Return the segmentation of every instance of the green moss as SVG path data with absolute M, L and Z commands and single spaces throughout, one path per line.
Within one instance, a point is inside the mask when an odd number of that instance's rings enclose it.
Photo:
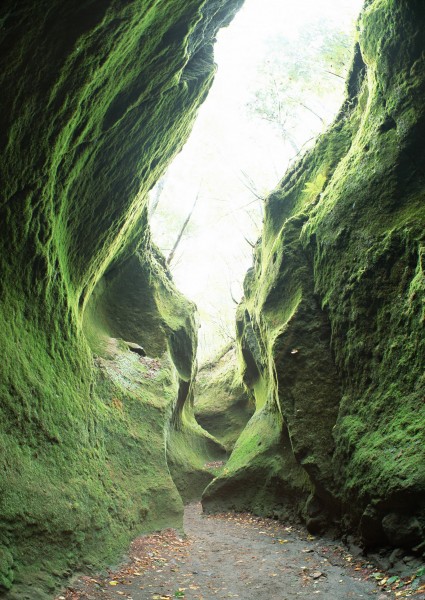
M 265 407 L 253 416 L 239 438 L 229 459 L 221 474 L 205 489 L 202 499 L 203 509 L 208 512 L 219 512 L 224 509 L 240 511 L 249 510 L 261 515 L 283 518 L 298 515 L 294 499 L 301 496 L 306 499 L 310 490 L 307 478 L 296 463 L 290 450 L 290 443 L 287 431 L 278 413 Z
M 196 420 L 209 432 L 224 445 L 228 453 L 232 450 L 240 434 L 253 412 L 253 403 L 239 379 L 237 368 L 236 352 L 234 346 L 230 345 L 224 348 L 215 359 L 202 366 L 197 376 L 195 391 L 195 402 L 194 407 Z
M 58 578 L 85 564 L 101 565 L 114 559 L 132 537 L 141 532 L 164 527 L 182 525 L 182 500 L 171 477 L 166 455 L 168 437 L 170 447 L 186 444 L 181 463 L 174 459 L 172 469 L 178 482 L 184 477 L 179 470 L 195 463 L 203 478 L 203 487 L 213 477 L 203 467 L 203 463 L 223 455 L 224 450 L 194 422 L 191 403 L 186 406 L 187 394 L 178 399 L 182 382 L 167 350 L 167 336 L 171 335 L 171 325 L 187 328 L 187 338 L 192 346 L 184 351 L 182 362 L 187 372 L 191 374 L 196 337 L 192 305 L 183 299 L 169 281 L 165 288 L 158 255 L 152 253 L 149 260 L 127 259 L 119 271 L 119 286 L 127 288 L 129 293 L 119 304 L 114 321 L 107 310 L 116 281 L 101 282 L 87 309 L 86 326 L 91 340 L 103 351 L 93 364 L 81 336 L 79 346 L 71 337 L 68 350 L 74 349 L 76 357 L 81 357 L 81 348 L 85 348 L 85 362 L 54 364 L 35 336 L 21 336 L 18 346 L 12 349 L 21 353 L 22 379 L 18 380 L 16 366 L 6 360 L 9 375 L 15 383 L 21 381 L 22 388 L 4 386 L 2 391 L 25 398 L 31 394 L 32 402 L 18 406 L 20 413 L 3 413 L 21 427 L 0 435 L 0 448 L 4 467 L 0 511 L 5 521 L 15 523 L 13 537 L 3 536 L 2 541 L 15 558 L 16 576 L 12 593 L 25 594 L 30 583 L 35 589 L 54 589 Z M 126 344 L 110 335 L 118 332 L 122 321 L 130 338 L 139 342 L 149 349 L 164 348 L 161 357 L 141 357 L 131 352 Z M 170 312 L 174 301 L 173 321 L 159 311 L 157 299 L 166 296 Z M 66 380 L 68 396 L 55 394 L 46 408 L 46 390 L 59 388 Z M 145 313 L 139 308 L 141 318 L 131 330 L 131 316 L 143 296 Z M 12 572 L 7 564 L 2 571 L 3 586 L 11 582 Z M 155 332 L 152 327 L 143 329 L 144 320 L 159 324 Z M 33 372 L 34 353 L 37 352 L 38 372 Z M 69 366 L 75 367 L 74 380 L 70 379 Z M 11 320 L 8 327 L 22 325 Z M 82 379 L 86 368 L 87 383 Z M 76 397 L 76 390 L 80 390 L 81 398 Z M 194 493 L 200 495 L 199 484 Z
M 146 195 L 184 143 L 215 74 L 211 44 L 219 27 L 229 21 L 241 2 L 217 3 L 200 1 L 102 3 L 59 1 L 18 6 L 6 0 L 0 9 L 4 50 L 0 57 L 0 80 L 3 108 L 0 117 L 2 166 L 0 212 L 0 326 L 3 356 L 0 383 L 0 472 L 0 585 L 10 589 L 7 598 L 39 598 L 51 594 L 59 579 L 88 564 L 98 565 L 115 559 L 134 535 L 147 529 L 181 524 L 183 504 L 168 470 L 165 441 L 170 422 L 179 423 L 187 395 L 179 392 L 193 377 L 196 340 L 194 306 L 175 291 L 164 260 L 151 245 L 146 219 Z M 125 340 L 142 344 L 149 355 L 144 362 L 126 349 Z
M 425 118 L 423 99 L 425 88 L 423 48 L 420 43 L 425 31 L 425 10 L 419 1 L 370 0 L 359 22 L 359 36 L 353 66 L 347 81 L 347 99 L 331 128 L 317 140 L 315 147 L 288 171 L 278 189 L 267 199 L 263 234 L 255 249 L 254 266 L 245 280 L 245 299 L 238 312 L 238 335 L 244 382 L 253 390 L 260 404 L 273 409 L 289 432 L 294 460 L 308 477 L 323 514 L 356 532 L 363 514 L 374 514 L 375 543 L 387 543 L 380 523 L 387 513 L 413 514 L 425 524 L 425 448 L 419 441 L 425 425 L 423 408 L 425 348 L 424 323 L 424 237 L 425 211 L 423 178 Z M 227 505 L 223 490 L 235 489 L 241 480 L 246 481 L 245 499 L 255 492 L 258 482 L 247 476 L 258 460 L 254 449 L 257 431 L 247 427 L 228 464 L 238 467 L 209 486 L 208 503 Z M 304 500 L 302 493 L 292 499 L 302 513 Z M 274 429 L 265 424 L 264 439 Z M 246 508 L 256 503 L 245 500 Z M 255 418 L 264 419 L 263 410 Z
M 48 572 L 55 574 L 51 581 L 56 584 L 57 578 L 81 566 L 83 557 L 88 564 L 99 565 L 114 558 L 137 532 L 165 525 L 181 525 L 181 501 L 170 476 L 165 458 L 164 429 L 174 398 L 170 365 L 163 367 L 168 375 L 157 373 L 150 379 L 138 366 L 136 356 L 127 351 L 125 356 L 98 365 L 98 381 L 91 395 L 87 389 L 90 405 L 79 404 L 75 395 L 77 384 L 70 379 L 68 371 L 52 367 L 52 379 L 66 377 L 72 402 L 63 395 L 52 399 L 57 404 L 47 412 L 42 403 L 36 404 L 37 393 L 46 401 L 46 392 L 33 379 L 31 390 L 32 404 L 19 414 L 21 433 L 17 427 L 0 435 L 0 443 L 3 466 L 2 488 L 0 509 L 4 522 L 15 524 L 2 532 L 2 541 L 15 560 L 15 594 L 24 594 L 30 585 L 36 589 L 47 586 L 44 578 Z M 150 459 L 141 465 L 140 455 Z M 24 388 L 19 393 L 28 393 Z
M 14 577 L 13 568 L 13 558 L 10 552 L 4 548 L 0 548 L 0 591 L 9 590 L 12 586 Z
M 219 441 L 203 429 L 195 420 L 192 407 L 186 404 L 182 414 L 182 418 L 179 426 L 170 428 L 167 437 L 167 457 L 170 471 L 182 498 L 184 502 L 199 500 L 204 489 L 213 478 L 213 474 L 206 465 L 210 462 L 226 460 L 226 451 Z

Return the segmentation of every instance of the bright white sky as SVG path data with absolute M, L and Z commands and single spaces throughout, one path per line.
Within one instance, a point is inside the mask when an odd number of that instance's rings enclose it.
M 293 153 L 274 129 L 261 119 L 250 116 L 246 108 L 257 78 L 257 68 L 264 59 L 267 41 L 279 34 L 291 39 L 296 37 L 307 21 L 333 21 L 341 30 L 352 31 L 353 21 L 361 10 L 363 0 L 286 0 L 246 0 L 245 4 L 229 27 L 219 33 L 215 53 L 218 70 L 213 88 L 201 109 L 190 139 L 168 170 L 164 189 L 156 212 L 152 220 L 153 239 L 167 255 L 197 195 L 199 199 L 186 237 L 179 247 L 171 269 L 178 288 L 198 305 L 201 320 L 199 357 L 201 361 L 215 353 L 226 341 L 225 331 L 232 336 L 234 329 L 234 315 L 236 306 L 231 297 L 241 300 L 243 276 L 250 266 L 252 250 L 246 239 L 254 244 L 259 234 L 261 204 L 246 187 L 245 172 L 255 183 L 255 188 L 263 194 L 272 190 L 283 176 Z M 335 102 L 335 112 L 343 98 L 343 84 L 340 98 Z

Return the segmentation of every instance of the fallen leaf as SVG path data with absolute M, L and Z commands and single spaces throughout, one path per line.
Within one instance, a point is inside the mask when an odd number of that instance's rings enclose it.
M 323 576 L 325 576 L 324 573 L 318 571 L 311 573 L 311 577 L 316 580 L 317 579 L 318 579 Z
M 120 582 L 116 581 L 112 580 L 114 581 L 109 581 L 109 585 L 114 586 L 119 585 L 119 583 Z

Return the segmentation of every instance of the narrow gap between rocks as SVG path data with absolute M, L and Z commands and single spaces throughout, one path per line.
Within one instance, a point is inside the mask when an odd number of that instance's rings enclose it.
M 247 0 L 230 25 L 219 32 L 215 46 L 215 59 L 218 69 L 211 91 L 201 108 L 193 130 L 184 148 L 151 193 L 150 214 L 153 238 L 165 255 L 178 288 L 197 305 L 200 319 L 198 358 L 201 363 L 211 359 L 225 345 L 234 341 L 236 305 L 243 295 L 243 279 L 252 262 L 253 247 L 261 234 L 265 200 L 269 192 L 276 186 L 288 167 L 306 151 L 333 120 L 344 99 L 346 76 L 351 63 L 355 36 L 355 22 L 362 5 L 362 0 L 346 0 L 337 6 L 328 0 L 304 0 L 284 5 L 278 0 Z M 308 192 L 312 193 L 323 184 L 319 177 Z

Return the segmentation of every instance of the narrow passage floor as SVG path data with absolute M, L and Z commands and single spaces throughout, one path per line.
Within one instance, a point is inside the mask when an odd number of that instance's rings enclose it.
M 97 577 L 81 577 L 69 588 L 57 596 L 56 600 L 116 600 L 124 598 L 128 600 L 175 600 L 179 598 L 187 600 L 233 599 L 248 600 L 287 600 L 321 598 L 328 600 L 372 598 L 382 600 L 394 597 L 393 593 L 382 591 L 372 579 L 366 579 L 372 570 L 348 554 L 342 545 L 311 536 L 303 529 L 285 525 L 269 519 L 260 519 L 251 515 L 227 515 L 203 516 L 200 504 L 193 504 L 185 508 L 185 538 L 171 530 L 138 538 L 132 543 L 128 561 L 119 568 Z

